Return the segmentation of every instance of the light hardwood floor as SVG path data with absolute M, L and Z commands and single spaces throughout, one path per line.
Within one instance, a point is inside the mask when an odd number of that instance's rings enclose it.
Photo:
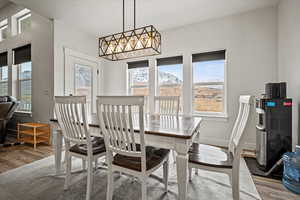
M 26 144 L 24 145 L 19 145 L 8 147 L 0 147 L 0 173 L 16 168 L 41 159 L 49 156 L 53 154 L 52 148 L 53 147 L 48 145 L 42 144 L 38 145 L 37 149 L 35 151 L 32 145 L 28 145 Z
M 16 168 L 46 157 L 53 155 L 52 147 L 50 146 L 42 144 L 38 146 L 36 152 L 31 145 L 21 145 L 9 147 L 0 147 L 0 173 Z M 300 195 L 297 195 L 287 190 L 281 183 L 281 181 L 274 180 L 256 176 L 252 176 L 258 191 L 260 194 L 263 200 L 300 200 Z
M 298 200 L 300 199 L 300 195 L 295 194 L 286 189 L 283 185 L 280 180 L 269 179 L 267 178 L 255 176 L 253 176 L 253 179 L 255 183 L 257 189 L 263 200 Z

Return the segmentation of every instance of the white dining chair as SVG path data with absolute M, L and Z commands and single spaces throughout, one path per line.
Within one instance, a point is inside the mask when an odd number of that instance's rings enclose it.
M 108 176 L 107 200 L 111 200 L 113 195 L 113 173 L 116 171 L 131 175 L 138 178 L 141 182 L 142 186 L 142 200 L 147 200 L 147 179 L 150 174 L 162 165 L 163 165 L 163 173 L 165 186 L 165 190 L 168 191 L 168 160 L 169 150 L 165 149 L 160 149 L 148 146 L 145 144 L 144 121 L 144 111 L 143 113 L 144 100 L 144 96 L 119 96 L 115 97 L 101 96 L 97 96 L 97 112 L 101 131 L 104 135 L 107 152 Z M 138 120 L 134 122 L 133 118 L 132 107 L 138 106 Z M 138 130 L 138 134 L 134 132 Z
M 237 117 L 234 125 L 232 131 L 228 146 L 228 148 L 226 149 L 204 144 L 194 143 L 192 145 L 189 152 L 189 171 L 190 179 L 191 181 L 192 168 L 201 169 L 210 171 L 219 172 L 225 173 L 229 175 L 231 181 L 233 198 L 235 200 L 239 200 L 239 175 L 240 159 L 242 150 L 242 146 L 244 142 L 244 130 L 246 126 L 248 119 L 252 100 L 251 96 L 244 95 L 239 97 L 239 109 Z
M 92 191 L 93 179 L 93 162 L 97 163 L 97 159 L 101 157 L 106 155 L 105 143 L 103 138 L 92 138 L 89 132 L 87 121 L 86 98 L 85 96 L 56 96 L 55 99 L 55 110 L 56 116 L 64 137 L 65 142 L 66 160 L 66 175 L 64 189 L 67 190 L 70 184 L 72 163 L 72 156 L 80 158 L 84 161 L 83 163 L 85 166 L 85 161 L 87 161 L 88 165 L 87 188 L 86 195 L 86 200 L 90 199 Z
M 156 96 L 154 97 L 155 107 L 155 113 L 161 115 L 174 115 L 178 117 L 180 105 L 180 97 L 178 96 Z M 172 157 L 175 164 L 176 162 L 176 154 L 174 150 L 172 150 Z
M 156 114 L 165 115 L 174 115 L 178 116 L 179 112 L 180 98 L 179 96 L 156 96 L 154 97 L 155 107 L 155 112 Z

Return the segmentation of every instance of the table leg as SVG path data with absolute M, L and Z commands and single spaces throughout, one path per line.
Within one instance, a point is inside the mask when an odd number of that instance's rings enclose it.
M 178 191 L 179 195 L 178 193 L 179 200 L 186 200 L 187 195 L 187 191 L 188 177 L 187 178 L 188 172 L 188 156 L 187 152 L 186 154 L 178 153 L 177 151 L 176 161 L 177 169 L 177 173 Z
M 59 175 L 61 171 L 61 165 L 62 149 L 62 132 L 61 134 L 60 130 L 56 130 L 56 132 L 55 134 L 54 131 L 55 131 L 53 128 L 52 131 L 53 129 L 53 133 L 55 136 L 55 140 L 53 141 L 55 156 L 55 163 L 56 175 Z

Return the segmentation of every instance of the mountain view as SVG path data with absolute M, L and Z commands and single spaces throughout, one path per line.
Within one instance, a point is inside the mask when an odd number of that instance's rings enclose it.
M 193 90 L 194 95 L 193 106 L 194 110 L 200 112 L 210 111 L 215 112 L 223 112 L 223 85 L 208 85 L 204 86 L 200 84 L 201 82 L 198 83 L 194 83 Z M 159 95 L 164 96 L 182 96 L 182 86 L 183 82 L 175 73 L 171 73 L 163 71 L 158 71 L 158 78 L 160 87 L 159 88 Z M 137 68 L 131 71 L 130 70 L 130 75 L 129 80 L 131 83 L 132 88 L 131 89 L 133 95 L 145 95 L 145 96 L 149 95 L 149 91 L 147 86 L 149 78 L 148 75 L 148 68 Z

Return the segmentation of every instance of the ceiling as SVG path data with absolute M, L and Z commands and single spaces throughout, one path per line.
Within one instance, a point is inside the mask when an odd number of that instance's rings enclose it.
M 0 0 L 0 8 L 2 8 L 6 6 L 9 2 L 9 0 Z
M 230 15 L 277 4 L 279 0 L 136 0 L 137 4 L 137 27 L 152 24 L 159 30 L 164 30 L 195 23 L 201 21 Z M 31 9 L 36 12 L 49 18 L 57 19 L 80 29 L 95 36 L 103 36 L 107 34 L 122 31 L 122 0 L 10 0 L 16 3 Z M 132 12 L 133 8 L 133 0 L 125 0 L 126 6 L 126 28 L 132 27 L 133 16 Z

